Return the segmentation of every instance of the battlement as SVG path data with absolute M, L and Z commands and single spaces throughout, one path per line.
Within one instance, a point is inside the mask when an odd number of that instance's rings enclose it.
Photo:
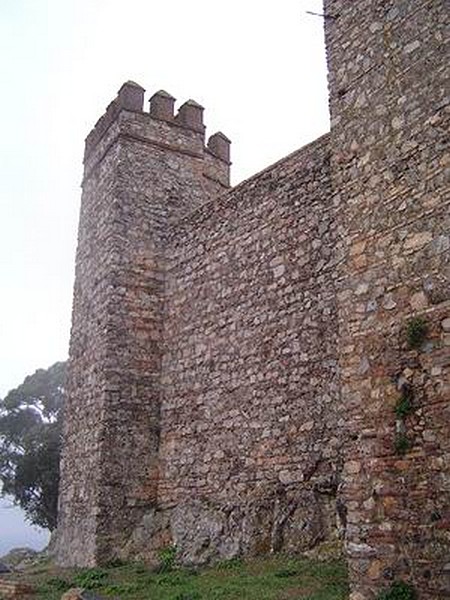
M 175 111 L 175 97 L 163 90 L 159 90 L 149 98 L 149 111 L 144 111 L 144 101 L 145 89 L 135 82 L 129 81 L 121 86 L 115 99 L 110 103 L 85 140 L 85 178 L 114 141 L 121 135 L 177 152 L 187 153 L 195 157 L 205 159 L 205 164 L 209 165 L 204 174 L 215 179 L 228 188 L 229 182 L 230 150 L 230 140 L 221 132 L 213 133 L 205 144 L 205 126 L 203 120 L 204 108 L 194 100 L 190 99 L 185 102 Z M 114 129 L 115 124 L 119 125 Z
M 129 81 L 122 85 L 117 94 L 117 97 L 108 105 L 104 114 L 100 117 L 91 131 L 85 139 L 85 161 L 111 125 L 116 119 L 122 109 L 133 111 L 142 112 L 143 106 L 145 89 L 136 83 Z

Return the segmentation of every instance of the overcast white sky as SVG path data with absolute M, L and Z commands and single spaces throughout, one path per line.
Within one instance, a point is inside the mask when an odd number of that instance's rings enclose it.
M 147 89 L 147 97 L 161 88 L 176 96 L 179 104 L 191 97 L 204 105 L 207 135 L 221 129 L 232 141 L 232 180 L 235 184 L 329 130 L 322 18 L 309 15 L 306 11 L 323 12 L 320 0 L 0 0 L 0 283 L 0 398 L 20 383 L 26 375 L 67 357 L 83 147 L 85 137 L 123 82 L 132 79 Z M 0 509 L 0 542 L 6 513 Z

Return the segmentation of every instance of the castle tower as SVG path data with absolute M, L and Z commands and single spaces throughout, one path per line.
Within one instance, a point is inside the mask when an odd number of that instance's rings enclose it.
M 448 165 L 449 7 L 447 0 L 357 0 L 325 0 L 324 6 L 329 75 L 334 202 L 338 208 L 343 270 L 339 284 L 338 301 L 340 336 L 339 347 L 343 398 L 349 430 L 342 492 L 347 510 L 347 547 L 354 600 L 367 600 L 399 578 L 410 583 L 420 592 L 420 598 L 445 598 L 450 590 L 449 556 L 450 470 L 449 400 L 450 396 L 450 226 L 449 187 L 443 168 Z
M 162 91 L 152 95 L 149 112 L 143 112 L 144 89 L 132 82 L 126 82 L 86 139 L 82 201 L 79 228 L 65 423 L 65 442 L 61 468 L 58 553 L 58 562 L 63 565 L 89 566 L 111 560 L 120 554 L 129 533 L 145 511 L 156 504 L 158 475 L 160 372 L 162 349 L 162 321 L 165 266 L 165 233 L 168 226 L 229 186 L 229 140 L 221 133 L 213 135 L 206 146 L 202 106 L 191 100 L 182 105 L 175 117 L 173 97 Z

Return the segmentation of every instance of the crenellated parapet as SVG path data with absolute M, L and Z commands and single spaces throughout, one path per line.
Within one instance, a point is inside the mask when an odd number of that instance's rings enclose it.
M 190 156 L 203 162 L 203 174 L 209 181 L 214 180 L 221 187 L 229 187 L 230 149 L 230 140 L 221 132 L 214 133 L 205 144 L 204 108 L 194 100 L 190 99 L 183 103 L 176 112 L 175 107 L 176 98 L 162 89 L 150 96 L 148 112 L 144 110 L 144 88 L 130 80 L 121 86 L 115 99 L 111 102 L 86 139 L 84 160 L 85 166 L 85 178 L 89 177 L 109 149 L 121 138 L 133 139 L 139 142 Z
M 137 83 L 129 81 L 122 85 L 118 92 L 117 96 L 108 106 L 104 114 L 100 117 L 91 131 L 86 138 L 85 143 L 85 161 L 94 149 L 123 109 L 131 111 L 141 112 L 143 109 L 144 96 L 145 90 Z

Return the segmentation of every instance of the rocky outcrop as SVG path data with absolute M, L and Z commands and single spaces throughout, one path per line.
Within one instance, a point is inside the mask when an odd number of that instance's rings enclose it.
M 135 530 L 123 552 L 124 557 L 136 557 L 150 564 L 158 564 L 158 552 L 170 545 L 175 545 L 177 561 L 184 565 L 202 565 L 218 560 L 226 560 L 239 556 L 256 556 L 274 552 L 303 553 L 324 543 L 332 544 L 342 538 L 344 526 L 336 506 L 336 485 L 322 478 L 307 490 L 286 489 L 282 484 L 271 494 L 265 496 L 260 494 L 244 503 L 218 504 L 207 498 L 198 498 L 182 502 L 173 509 L 164 512 L 153 510 L 149 512 Z

